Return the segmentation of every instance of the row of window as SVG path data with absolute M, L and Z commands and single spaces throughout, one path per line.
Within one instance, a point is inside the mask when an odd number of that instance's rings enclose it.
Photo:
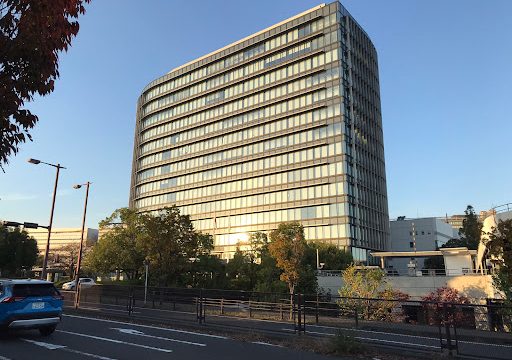
M 209 105 L 205 105 L 206 96 L 203 96 L 159 112 L 147 117 L 142 120 L 141 125 L 143 129 L 159 121 L 181 115 L 191 111 L 199 110 L 200 108 Z M 242 109 L 247 108 L 249 101 L 245 98 L 226 103 L 213 109 L 223 109 L 216 112 L 212 112 L 213 108 L 204 112 L 214 116 L 208 116 L 203 120 L 217 116 L 230 113 Z M 339 56 L 339 49 L 334 49 L 332 50 L 318 55 L 318 67 L 338 60 Z M 252 103 L 256 104 L 256 99 L 259 98 L 262 93 L 251 96 L 253 97 Z M 269 98 L 270 94 L 269 92 L 265 97 Z M 296 64 L 292 66 L 299 66 Z
M 190 185 L 211 180 L 216 180 L 231 176 L 235 176 L 245 174 L 264 169 L 269 169 L 284 166 L 291 164 L 300 164 L 295 162 L 296 157 L 303 162 L 318 159 L 325 154 L 334 152 L 334 149 L 329 150 L 328 147 L 334 147 L 334 144 L 317 147 L 264 158 L 226 166 L 185 175 L 152 182 L 139 186 L 140 194 L 151 191 L 177 186 Z
M 245 49 L 221 60 L 209 64 L 209 65 L 172 79 L 152 89 L 145 94 L 145 102 L 160 94 L 178 88 L 191 82 L 210 75 L 254 57 L 262 53 L 279 47 L 299 38 L 301 38 L 310 34 L 328 27 L 336 23 L 336 16 L 331 15 L 314 21 L 308 24 L 303 25 L 297 29 L 284 33 L 267 40 L 263 43 Z M 152 83 L 155 83 L 159 80 L 156 80 Z
M 248 191 L 258 189 L 261 191 L 267 190 L 269 186 L 282 185 L 290 184 L 296 182 L 301 182 L 318 179 L 330 176 L 341 175 L 343 170 L 343 164 L 340 162 L 327 165 L 321 165 L 313 167 L 274 174 L 240 180 L 196 188 L 188 190 L 180 191 L 167 195 L 170 201 L 189 201 L 195 199 L 203 199 L 210 196 L 223 195 L 227 195 L 234 192 Z M 154 183 L 150 183 L 137 188 L 137 195 L 145 194 L 145 189 L 151 188 Z M 341 142 L 335 145 L 341 152 Z M 160 189 L 165 189 L 165 187 L 160 186 Z
M 204 118 L 204 112 L 187 117 L 165 123 L 142 132 L 141 136 L 141 140 L 144 141 L 152 137 L 171 132 L 173 135 L 171 142 L 172 144 L 205 135 L 209 133 L 229 128 L 249 122 L 253 120 L 267 118 L 270 116 L 270 109 L 266 110 L 268 108 L 260 108 L 243 114 L 207 124 L 193 129 L 189 131 L 179 132 L 181 128 L 187 127 L 193 124 L 203 123 L 208 120 Z M 333 78 L 338 76 L 335 69 L 329 69 L 325 76 Z
M 307 241 L 315 241 L 325 239 L 337 239 L 347 237 L 349 236 L 349 227 L 345 224 L 338 225 L 314 226 L 304 228 L 305 237 Z M 244 233 L 224 234 L 215 234 L 214 239 L 214 246 L 230 246 L 247 243 L 249 237 L 249 233 L 243 232 Z M 249 214 L 253 216 L 258 214 Z
M 199 203 L 191 205 L 183 206 L 183 212 L 186 214 L 197 214 L 218 211 L 227 211 L 241 209 L 254 206 L 273 205 L 294 201 L 302 201 L 331 196 L 345 195 L 343 183 L 334 183 L 326 185 L 320 185 L 274 192 L 270 193 L 245 196 L 229 199 Z M 160 195 L 144 198 L 136 201 L 136 207 L 141 208 L 158 205 L 171 204 L 176 203 L 176 193 L 171 193 Z M 345 212 L 343 214 L 335 215 L 333 214 L 329 216 L 344 216 Z
M 301 208 L 299 208 L 276 210 L 238 215 L 208 218 L 194 221 L 194 226 L 197 230 L 211 233 L 217 231 L 217 229 L 226 229 L 229 233 L 232 228 L 238 231 L 256 231 L 261 229 L 262 225 L 292 221 L 303 221 Z M 328 219 L 332 205 L 309 206 L 308 208 L 314 208 L 306 211 L 311 214 L 313 219 Z M 345 207 L 344 203 L 339 204 Z M 336 213 L 336 209 L 333 209 L 334 213 Z
M 139 166 L 142 167 L 162 161 L 176 158 L 188 154 L 193 155 L 200 151 L 215 150 L 224 145 L 236 145 L 247 144 L 258 141 L 258 139 L 266 134 L 274 134 L 278 131 L 294 128 L 290 127 L 286 127 L 287 124 L 292 125 L 302 122 L 300 118 L 296 117 L 293 119 L 284 119 L 279 121 L 221 136 L 201 142 L 189 145 L 147 156 L 139 161 Z M 326 137 L 341 135 L 342 131 L 342 126 L 340 122 L 321 128 L 327 132 Z M 269 149 L 278 148 L 284 146 L 280 137 L 273 140 L 268 140 Z M 319 140 L 312 137 L 313 135 L 307 137 L 304 135 L 304 141 L 310 141 Z
M 269 91 L 270 95 L 269 99 L 264 99 L 266 102 L 274 96 L 279 97 L 291 93 L 301 91 L 309 87 L 318 85 L 327 81 L 334 80 L 338 75 L 338 71 L 332 70 L 311 76 L 273 89 Z M 199 136 L 207 135 L 206 127 L 201 127 L 155 140 L 148 142 L 140 147 L 140 155 L 141 155 L 159 148 L 177 144 L 179 139 L 180 142 L 196 139 Z M 304 102 L 313 103 L 324 100 L 327 95 L 326 91 L 321 91 L 306 95 Z M 288 103 L 279 103 L 269 110 L 269 116 L 275 116 L 276 113 L 281 113 L 288 112 Z M 219 123 L 230 122 L 228 119 L 217 122 Z M 213 129 L 215 124 L 210 124 Z M 248 106 L 254 105 L 249 102 Z M 250 100 L 253 98 L 246 98 Z
M 322 37 L 303 43 L 265 59 L 260 60 L 242 67 L 225 73 L 197 84 L 154 100 L 144 105 L 143 110 L 144 115 L 157 109 L 182 100 L 189 97 L 197 95 L 209 90 L 239 79 L 244 79 L 261 70 L 298 57 L 313 50 L 324 47 L 324 38 Z M 257 88 L 256 84 L 263 86 L 275 81 L 276 76 L 275 72 L 263 74 L 254 79 L 220 90 L 226 98 L 238 95 L 244 91 L 250 91 Z M 306 71 L 306 63 L 311 67 L 312 58 L 300 62 L 300 72 Z M 207 105 L 211 103 L 220 96 L 214 96 L 206 100 Z M 233 87 L 241 88 L 242 92 L 233 90 Z M 317 57 L 314 64 L 318 64 L 318 59 Z M 329 35 L 329 40 L 334 36 Z
M 159 161 L 176 158 L 185 155 L 192 155 L 202 151 L 215 150 L 222 146 L 236 144 L 239 142 L 247 143 L 253 141 L 257 141 L 258 137 L 275 134 L 277 131 L 281 131 L 295 128 L 290 125 L 299 126 L 301 123 L 308 124 L 299 116 L 292 119 L 284 119 L 238 131 L 218 136 L 205 140 L 187 145 L 181 146 L 145 157 L 139 162 L 140 166 L 148 165 Z M 155 150 L 170 146 L 170 138 L 166 138 L 151 143 L 152 146 L 148 146 L 145 151 L 141 151 L 141 155 L 143 155 L 151 150 Z M 320 91 L 313 94 L 306 95 L 304 98 L 304 103 L 312 103 L 324 100 L 328 91 Z M 338 106 L 333 109 L 333 116 L 339 116 L 341 110 Z M 280 109 L 279 105 L 275 111 L 286 112 L 286 109 Z M 296 105 L 301 107 L 302 100 Z M 160 145 L 160 146 L 152 148 L 150 147 Z
M 305 107 L 312 105 L 312 96 L 304 95 L 287 101 L 280 103 L 275 104 L 266 108 L 265 113 L 268 111 L 273 113 L 275 110 L 275 117 L 281 114 L 287 114 L 282 108 L 287 108 L 289 112 L 293 112 L 295 110 L 299 111 Z M 335 105 L 334 106 L 318 109 L 318 119 L 315 118 L 315 120 L 323 120 L 329 118 L 331 118 L 340 111 L 339 106 Z M 333 97 L 339 89 L 339 87 L 332 87 L 334 88 L 322 89 L 316 92 L 322 93 L 329 94 Z M 141 158 L 139 164 L 139 169 L 141 168 L 141 164 L 144 159 L 145 158 Z M 286 102 L 286 106 L 282 104 Z M 243 149 L 242 152 L 246 152 Z M 246 153 L 247 156 L 250 153 Z M 152 154 L 147 156 L 153 156 Z
M 327 138 L 327 129 L 322 127 L 272 139 L 209 154 L 153 168 L 140 172 L 136 178 L 140 181 L 149 178 L 153 176 L 157 176 L 168 173 L 180 171 L 193 168 L 196 169 L 202 166 L 217 163 L 221 161 L 229 161 L 243 158 L 248 156 L 257 155 L 273 150 L 282 149 L 288 147 L 302 144 L 305 145 L 309 142 Z M 341 134 L 342 129 L 340 123 L 334 123 L 334 133 Z

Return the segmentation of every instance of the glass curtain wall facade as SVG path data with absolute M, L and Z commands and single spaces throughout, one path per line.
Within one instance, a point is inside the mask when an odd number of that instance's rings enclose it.
M 304 225 L 307 240 L 331 243 L 352 252 L 355 259 L 369 263 L 368 250 L 387 250 L 389 229 L 377 58 L 376 50 L 365 33 L 339 2 L 316 7 L 180 67 L 152 82 L 145 88 L 138 102 L 130 206 L 144 212 L 155 211 L 174 204 L 191 217 L 197 230 L 214 235 L 215 251 L 221 258 L 230 258 L 236 249 L 245 245 L 251 232 L 273 230 L 280 222 L 299 221 Z

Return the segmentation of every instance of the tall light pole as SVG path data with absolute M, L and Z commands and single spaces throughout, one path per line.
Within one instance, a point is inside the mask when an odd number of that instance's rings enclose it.
M 143 264 L 145 268 L 145 286 L 144 301 L 145 306 L 147 302 L 148 278 L 149 264 L 150 264 L 149 259 L 146 258 L 143 263 Z
M 82 225 L 81 234 L 81 238 L 78 257 L 77 262 L 77 267 L 75 275 L 75 308 L 78 308 L 79 298 L 79 277 L 83 247 L 83 242 L 85 226 L 87 208 L 89 189 L 91 182 L 87 182 L 84 184 L 78 184 L 73 186 L 74 189 L 79 189 L 83 186 L 86 186 L 86 192 L 84 208 Z
M 27 161 L 30 163 L 37 165 L 41 163 L 54 167 L 57 169 L 56 173 L 56 177 L 54 187 L 52 203 L 51 210 L 49 225 L 47 228 L 48 230 L 48 236 L 45 251 L 42 270 L 41 275 L 41 279 L 45 280 L 47 273 L 47 265 L 49 253 L 50 242 L 52 227 L 54 211 L 58 182 L 60 169 L 67 169 L 59 164 L 53 164 L 44 162 L 30 157 Z

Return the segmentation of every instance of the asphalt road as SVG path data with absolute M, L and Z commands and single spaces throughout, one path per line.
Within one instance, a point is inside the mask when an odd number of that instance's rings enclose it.
M 406 351 L 410 350 L 428 352 L 441 352 L 439 336 L 436 331 L 430 335 L 419 335 L 412 333 L 400 333 L 387 330 L 380 331 L 376 330 L 360 329 L 326 326 L 307 324 L 306 333 L 314 336 L 333 337 L 338 329 L 350 334 L 363 343 L 402 349 Z M 496 338 L 466 339 L 460 339 L 458 342 L 459 354 L 474 357 L 480 359 L 487 359 L 508 360 L 512 359 L 512 335 L 503 333 L 500 340 L 496 334 Z M 284 322 L 210 315 L 206 314 L 206 325 L 218 325 L 224 328 L 232 329 L 249 330 L 254 333 L 285 333 L 294 334 L 294 325 Z M 141 320 L 158 319 L 171 324 L 175 321 L 184 322 L 196 322 L 196 313 L 135 307 L 132 316 Z M 80 308 L 107 313 L 127 314 L 125 306 L 120 306 L 104 304 L 85 304 Z
M 55 333 L 47 337 L 40 336 L 37 330 L 13 332 L 0 338 L 0 360 L 84 359 L 101 359 L 105 360 L 120 359 L 154 360 L 163 359 L 230 359 L 259 360 L 263 359 L 296 360 L 300 359 L 309 360 L 333 359 L 308 352 L 302 352 L 264 343 L 237 341 L 226 337 L 155 326 L 130 324 L 126 322 L 97 319 L 85 316 L 64 315 L 62 322 L 58 327 Z

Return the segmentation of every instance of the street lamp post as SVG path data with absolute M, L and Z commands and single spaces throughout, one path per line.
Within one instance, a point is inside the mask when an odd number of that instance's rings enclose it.
M 81 238 L 78 257 L 77 262 L 77 267 L 75 275 L 75 309 L 78 308 L 79 300 L 79 275 L 80 271 L 82 254 L 83 250 L 83 242 L 85 226 L 87 208 L 89 189 L 91 182 L 87 182 L 83 184 L 74 185 L 73 188 L 78 189 L 85 185 L 86 187 L 86 192 L 84 208 L 82 225 L 81 234 Z
M 145 267 L 145 286 L 144 301 L 145 306 L 147 302 L 147 298 L 148 280 L 149 260 L 150 259 L 145 259 L 143 263 Z
M 44 257 L 42 270 L 41 275 L 41 279 L 45 280 L 47 273 L 47 265 L 49 253 L 50 242 L 54 212 L 56 196 L 57 189 L 60 169 L 67 169 L 59 164 L 55 165 L 50 163 L 48 163 L 32 158 L 28 158 L 28 162 L 36 165 L 42 163 L 56 168 L 57 169 L 56 173 L 56 177 L 54 187 L 52 202 L 50 218 L 48 229 L 48 234 Z

